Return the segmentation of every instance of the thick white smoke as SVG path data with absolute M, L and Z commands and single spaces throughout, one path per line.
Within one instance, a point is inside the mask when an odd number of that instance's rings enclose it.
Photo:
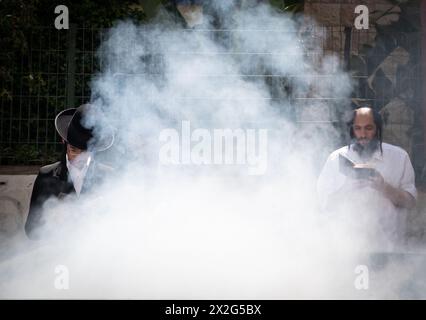
M 261 5 L 238 11 L 226 6 L 214 8 L 223 19 L 221 31 L 214 31 L 208 16 L 196 29 L 184 30 L 163 16 L 150 25 L 138 26 L 130 22 L 119 22 L 109 33 L 98 54 L 104 69 L 92 81 L 94 114 L 86 120 L 96 126 L 97 134 L 102 134 L 105 128 L 114 128 L 116 136 L 114 147 L 99 158 L 115 168 L 115 173 L 100 187 L 77 200 L 47 201 L 44 211 L 50 222 L 44 231 L 48 236 L 41 242 L 20 244 L 16 254 L 9 254 L 0 265 L 0 296 L 4 298 L 126 298 L 159 299 L 253 299 L 395 297 L 398 290 L 359 291 L 354 286 L 356 266 L 367 263 L 360 253 L 368 249 L 362 241 L 349 232 L 348 221 L 330 219 L 318 211 L 315 187 L 318 169 L 337 134 L 333 131 L 325 132 L 321 126 L 295 124 L 291 115 L 300 113 L 301 103 L 288 97 L 309 98 L 309 109 L 317 120 L 335 119 L 338 115 L 333 112 L 326 114 L 321 98 L 346 98 L 351 90 L 350 78 L 338 68 L 337 58 L 324 56 L 314 62 L 307 54 L 305 44 L 292 20 L 266 6 Z M 214 162 L 214 135 L 214 129 L 241 129 L 241 136 L 248 141 L 249 129 L 254 130 L 254 140 L 239 147 L 246 147 L 239 163 Z M 292 91 L 290 96 L 282 88 L 274 93 L 265 80 L 266 73 L 271 81 L 281 81 L 277 76 L 286 76 Z M 205 155 L 193 150 L 202 143 L 203 153 L 211 146 L 210 163 L 193 164 L 191 156 L 206 160 Z M 56 279 L 65 273 L 69 276 L 69 290 L 55 289 Z M 179 155 L 176 164 L 167 164 L 160 155 L 166 145 L 171 149 L 164 153 L 166 158 L 177 150 Z M 196 139 L 187 141 L 184 127 L 188 122 L 190 135 L 196 129 L 202 129 Z M 159 138 L 165 133 L 177 133 L 176 142 L 170 134 L 163 141 Z M 267 140 L 261 141 L 261 130 L 267 130 Z M 249 168 L 260 170 L 251 175 Z M 249 148 L 252 152 L 251 162 L 248 156 Z M 238 146 L 232 155 L 239 153 Z M 262 154 L 265 144 L 267 152 Z

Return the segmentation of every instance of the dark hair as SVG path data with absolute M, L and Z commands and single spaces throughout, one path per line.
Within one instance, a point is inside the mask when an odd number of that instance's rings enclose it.
M 373 120 L 375 124 L 376 128 L 375 138 L 379 141 L 379 144 L 381 153 L 383 153 L 382 144 L 382 134 L 383 122 L 382 117 L 376 110 L 371 107 L 367 106 L 369 107 L 361 107 L 363 108 L 367 108 L 372 111 L 373 116 Z M 362 108 L 358 108 L 353 110 L 352 116 L 350 120 L 349 120 L 347 124 L 349 127 L 349 132 L 351 140 L 355 138 L 354 130 L 353 127 L 358 110 Z M 350 145 L 349 143 L 349 147 L 350 149 Z

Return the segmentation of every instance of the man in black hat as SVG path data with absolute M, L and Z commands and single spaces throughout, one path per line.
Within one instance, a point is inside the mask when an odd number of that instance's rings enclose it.
M 106 150 L 112 145 L 114 138 L 112 133 L 101 139 L 97 138 L 93 135 L 93 128 L 88 128 L 84 126 L 83 118 L 91 106 L 87 104 L 79 107 L 65 110 L 59 113 L 55 119 L 55 126 L 64 143 L 64 151 L 61 158 L 58 162 L 42 167 L 34 183 L 27 220 L 25 226 L 25 231 L 28 237 L 33 238 L 38 237 L 34 233 L 43 222 L 42 215 L 42 208 L 43 204 L 48 198 L 53 197 L 60 199 L 68 195 L 73 194 L 77 196 L 88 191 L 95 185 L 101 182 L 102 178 L 112 169 L 93 160 L 93 155 L 97 152 Z

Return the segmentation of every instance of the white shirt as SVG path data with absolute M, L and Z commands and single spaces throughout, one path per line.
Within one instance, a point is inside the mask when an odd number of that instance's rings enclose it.
M 68 156 L 66 154 L 66 164 L 69 172 L 69 176 L 72 182 L 77 195 L 79 196 L 81 192 L 84 181 L 91 159 L 91 155 L 87 152 L 83 152 L 72 163 L 68 160 Z M 72 164 L 76 162 L 79 165 Z
M 332 204 L 328 203 L 329 197 L 341 189 L 348 179 L 353 179 L 340 172 L 339 167 L 339 153 L 356 163 L 360 164 L 365 163 L 360 157 L 358 153 L 346 145 L 330 154 L 318 179 L 317 186 L 319 204 L 324 212 L 327 208 L 339 206 L 341 210 L 344 206 L 345 213 L 351 211 L 353 215 L 353 221 L 357 220 L 360 224 L 360 228 L 366 228 L 365 223 L 373 227 L 371 232 L 378 236 L 381 231 L 385 241 L 395 242 L 400 239 L 402 230 L 405 226 L 405 222 L 407 210 L 395 207 L 391 201 L 383 196 L 380 192 L 368 186 L 360 190 L 355 190 L 348 195 L 340 204 Z M 395 188 L 407 191 L 415 198 L 417 198 L 417 192 L 415 186 L 415 174 L 408 154 L 402 148 L 392 145 L 386 143 L 382 143 L 383 155 L 378 149 L 367 163 L 374 167 L 383 177 L 386 182 Z M 369 211 L 364 215 L 365 211 Z

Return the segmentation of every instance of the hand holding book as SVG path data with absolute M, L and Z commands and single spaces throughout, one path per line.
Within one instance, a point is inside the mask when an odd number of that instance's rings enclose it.
M 381 175 L 377 171 L 372 165 L 368 164 L 358 164 L 346 157 L 340 154 L 339 157 L 339 171 L 346 176 L 350 177 L 354 179 L 369 179 L 378 175 Z

